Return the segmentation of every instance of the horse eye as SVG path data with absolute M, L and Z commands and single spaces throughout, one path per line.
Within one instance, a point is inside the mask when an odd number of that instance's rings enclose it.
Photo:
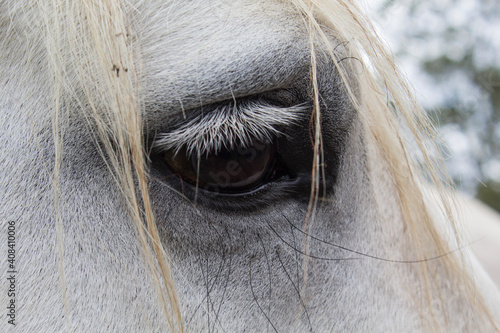
M 243 147 L 238 147 L 232 150 L 225 149 L 209 154 L 204 154 L 199 157 L 199 164 L 197 154 L 188 154 L 186 149 L 182 149 L 176 153 L 173 149 L 165 152 L 163 157 L 166 164 L 173 172 L 181 177 L 184 181 L 210 192 L 223 193 L 244 193 L 257 188 L 272 178 L 276 171 L 277 151 L 275 143 L 268 143 L 256 140 L 251 145 Z

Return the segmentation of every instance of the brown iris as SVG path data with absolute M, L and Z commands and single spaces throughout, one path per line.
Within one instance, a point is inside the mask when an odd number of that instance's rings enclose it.
M 261 185 L 272 172 L 275 164 L 276 156 L 276 149 L 275 144 L 256 141 L 250 145 L 245 147 L 239 147 L 232 150 L 224 149 L 212 154 L 203 154 L 200 158 L 198 166 L 198 157 L 196 154 L 188 155 L 185 149 L 181 149 L 176 155 L 172 149 L 164 153 L 164 161 L 171 170 L 187 182 L 193 185 L 197 185 L 201 188 L 211 192 L 240 193 L 254 189 Z

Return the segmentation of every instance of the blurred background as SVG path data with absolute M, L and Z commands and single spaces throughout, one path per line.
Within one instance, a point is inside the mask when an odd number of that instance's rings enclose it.
M 385 38 L 417 92 L 417 96 L 424 107 L 439 125 L 440 132 L 447 148 L 445 147 L 448 170 L 458 188 L 467 194 L 479 199 L 500 213 L 500 0 L 443 0 L 439 2 L 427 0 L 371 0 L 365 3 L 368 12 L 372 14 L 381 36 Z

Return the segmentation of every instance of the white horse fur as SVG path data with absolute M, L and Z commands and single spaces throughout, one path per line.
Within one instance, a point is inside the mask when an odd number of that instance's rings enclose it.
M 425 148 L 430 143 L 423 114 L 367 20 L 351 1 L 218 0 L 204 1 L 41 0 L 37 1 L 8 0 L 0 2 L 0 203 L 1 235 L 7 234 L 8 221 L 16 221 L 16 298 L 15 326 L 7 322 L 6 251 L 1 251 L 1 332 L 181 332 L 396 332 L 409 331 L 490 332 L 499 330 L 499 294 L 460 238 L 443 189 L 438 199 L 422 199 L 418 170 L 405 152 L 403 134 L 411 134 L 423 157 L 427 178 L 436 179 L 437 171 Z M 214 154 L 221 149 L 250 148 L 250 140 L 278 140 L 282 163 L 295 171 L 295 177 L 273 178 L 248 194 L 215 194 L 178 179 L 160 157 L 171 148 L 182 154 L 183 147 L 200 156 Z M 425 203 L 442 202 L 431 209 Z M 435 207 L 444 212 L 431 215 Z

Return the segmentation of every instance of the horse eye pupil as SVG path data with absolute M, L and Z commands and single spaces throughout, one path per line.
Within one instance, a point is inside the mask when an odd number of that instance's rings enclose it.
M 197 156 L 188 156 L 184 149 L 175 154 L 171 151 L 167 151 L 164 156 L 164 160 L 168 167 L 185 181 L 191 184 L 212 192 L 233 193 L 239 193 L 247 191 L 260 186 L 272 172 L 276 156 L 276 149 L 275 144 L 257 141 L 248 147 L 239 147 L 233 150 L 223 149 L 215 153 L 201 156 L 198 162 Z

